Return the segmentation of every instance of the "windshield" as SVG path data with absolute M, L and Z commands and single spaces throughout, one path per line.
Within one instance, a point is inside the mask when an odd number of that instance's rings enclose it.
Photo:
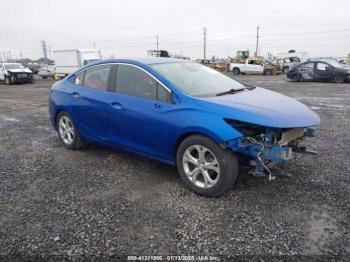
M 6 64 L 4 65 L 7 70 L 10 69 L 24 69 L 25 67 L 23 65 L 19 64 Z
M 210 96 L 214 96 L 219 93 L 225 92 L 232 89 L 235 90 L 243 89 L 246 87 L 244 85 L 225 75 L 215 70 L 197 63 L 166 63 L 162 64 L 157 64 L 151 65 L 151 67 L 166 78 L 171 82 L 178 88 L 187 94 L 193 96 L 205 97 Z

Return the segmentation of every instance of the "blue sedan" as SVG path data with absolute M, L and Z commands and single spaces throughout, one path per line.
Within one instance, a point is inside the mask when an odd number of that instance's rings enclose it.
M 217 71 L 194 62 L 168 58 L 149 58 L 136 60 L 122 59 L 104 60 L 86 66 L 53 85 L 49 100 L 49 108 L 51 121 L 64 147 L 68 149 L 77 149 L 84 143 L 93 143 L 119 150 L 135 153 L 147 158 L 176 166 L 184 183 L 192 190 L 201 195 L 212 197 L 221 195 L 232 187 L 237 179 L 240 166 L 250 167 L 250 174 L 273 178 L 272 168 L 276 167 L 292 158 L 292 153 L 305 151 L 298 142 L 308 136 L 313 136 L 315 128 L 320 122 L 319 117 L 302 103 L 278 93 L 257 87 L 245 85 Z

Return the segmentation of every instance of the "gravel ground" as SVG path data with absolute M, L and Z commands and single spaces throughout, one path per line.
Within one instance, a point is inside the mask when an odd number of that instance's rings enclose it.
M 219 198 L 210 199 L 196 195 L 185 188 L 175 168 L 142 159 L 135 156 L 90 145 L 79 151 L 69 151 L 62 147 L 56 134 L 51 128 L 48 117 L 47 102 L 51 81 L 38 81 L 34 84 L 8 86 L 0 85 L 0 259 L 83 260 L 97 259 L 126 261 L 128 255 L 193 255 L 198 262 L 200 256 L 210 255 L 229 262 L 232 258 L 243 260 L 261 258 L 266 261 L 273 257 L 277 260 L 345 260 L 350 254 L 350 137 L 350 84 L 316 83 L 295 83 L 286 81 L 284 76 L 239 76 L 242 81 L 271 89 L 295 98 L 310 106 L 320 115 L 322 122 L 316 138 L 308 139 L 309 146 L 318 151 L 318 155 L 299 155 L 285 167 L 293 177 L 268 181 L 262 178 L 253 178 L 239 181 L 235 188 Z

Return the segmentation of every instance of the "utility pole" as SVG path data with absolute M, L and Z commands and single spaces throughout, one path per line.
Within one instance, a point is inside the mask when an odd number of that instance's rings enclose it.
M 47 50 L 46 41 L 43 40 L 41 41 L 42 45 L 43 52 L 45 64 L 48 65 L 47 52 Z
M 22 47 L 20 50 L 20 57 L 22 63 L 23 61 L 23 56 Z
M 203 62 L 205 62 L 206 58 L 206 45 L 207 31 L 206 27 L 204 27 L 203 36 L 204 36 L 203 41 Z
M 159 37 L 157 34 L 156 39 L 156 52 L 158 58 L 160 56 L 159 51 Z
M 256 38 L 257 36 L 256 45 L 256 50 L 255 55 L 258 56 L 259 44 L 259 26 L 257 26 L 257 34 Z

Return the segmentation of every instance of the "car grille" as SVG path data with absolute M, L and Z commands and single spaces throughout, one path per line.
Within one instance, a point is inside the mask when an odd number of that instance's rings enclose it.
M 26 73 L 17 73 L 16 76 L 16 78 L 21 79 L 23 79 L 28 78 L 28 74 Z

